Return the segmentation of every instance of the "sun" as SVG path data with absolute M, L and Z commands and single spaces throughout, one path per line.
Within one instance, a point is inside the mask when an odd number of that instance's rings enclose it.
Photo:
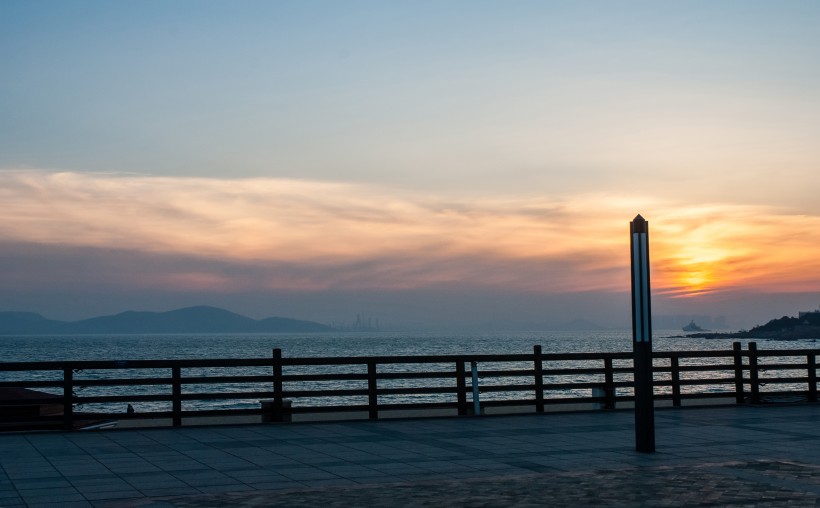
M 697 245 L 689 245 L 687 246 L 680 246 L 661 263 L 661 275 L 660 280 L 663 292 L 678 297 L 692 297 L 714 292 L 723 285 L 722 271 L 721 266 L 732 254 L 726 249 L 715 246 Z
M 716 283 L 716 278 L 713 270 L 709 264 L 705 264 L 698 266 L 687 266 L 684 271 L 677 275 L 675 279 L 676 285 L 679 289 L 679 296 L 684 297 L 688 297 L 700 295 L 714 291 Z

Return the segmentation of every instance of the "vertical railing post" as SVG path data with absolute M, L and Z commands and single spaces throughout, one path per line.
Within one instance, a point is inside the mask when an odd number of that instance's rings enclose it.
M 282 350 L 277 348 L 273 350 L 273 364 L 272 368 L 273 378 L 273 385 L 274 399 L 272 420 L 275 422 L 283 422 L 283 403 L 282 360 Z
M 757 346 L 756 342 L 749 342 L 748 346 L 749 354 L 749 364 L 751 401 L 754 405 L 760 403 L 760 389 L 759 376 L 758 359 Z
M 616 392 L 614 384 L 614 379 L 613 358 L 604 358 L 605 380 L 605 398 L 604 409 L 615 409 L 616 403 Z
M 733 349 L 734 371 L 736 404 L 743 404 L 745 400 L 744 385 L 744 377 L 743 356 L 740 342 L 733 342 Z
M 540 413 L 544 412 L 543 381 L 542 349 L 541 345 L 534 345 L 533 351 L 534 373 L 535 395 L 535 399 L 536 411 Z
M 480 395 L 478 373 L 478 367 L 476 361 L 471 361 L 471 368 L 472 390 L 473 412 L 473 416 L 480 416 L 481 414 Z
M 810 352 L 807 356 L 808 384 L 807 400 L 810 402 L 817 402 L 817 390 L 816 359 L 816 355 Z
M 674 354 L 670 356 L 671 379 L 672 387 L 672 399 L 674 407 L 681 407 L 681 392 L 680 379 L 679 360 L 678 356 Z
M 457 397 L 458 415 L 463 416 L 467 415 L 466 388 L 466 384 L 465 380 L 466 372 L 464 366 L 464 360 L 459 358 L 456 362 L 456 381 Z
M 367 365 L 368 373 L 368 403 L 369 419 L 373 420 L 378 419 L 378 406 L 377 383 L 376 363 L 372 361 L 368 361 Z
M 172 426 L 182 426 L 182 418 L 181 411 L 182 413 L 181 388 L 181 369 L 178 365 L 172 368 Z
M 74 423 L 73 404 L 74 406 L 74 389 L 73 370 L 70 364 L 64 366 L 63 373 L 63 426 L 65 430 L 72 430 Z

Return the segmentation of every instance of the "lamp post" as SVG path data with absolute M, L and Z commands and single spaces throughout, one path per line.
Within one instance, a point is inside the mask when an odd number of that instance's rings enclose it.
M 641 215 L 637 215 L 630 225 L 632 292 L 633 353 L 634 375 L 636 450 L 640 452 L 655 452 L 655 446 L 653 383 L 652 346 L 649 261 L 648 223 Z

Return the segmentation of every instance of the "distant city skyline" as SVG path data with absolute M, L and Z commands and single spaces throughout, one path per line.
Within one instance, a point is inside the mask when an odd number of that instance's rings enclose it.
M 129 309 L 162 311 L 195 305 L 212 305 L 257 318 L 276 315 L 327 323 L 353 319 L 358 311 L 379 318 L 382 327 L 480 328 L 491 323 L 566 323 L 585 318 L 611 328 L 629 324 L 628 223 L 639 212 L 650 222 L 654 311 L 659 315 L 724 316 L 728 326 L 745 328 L 774 317 L 815 309 L 820 303 L 820 170 L 820 4 L 805 2 L 496 2 L 220 2 L 211 0 L 125 3 L 96 1 L 8 1 L 0 2 L 0 251 L 0 310 L 36 311 L 54 319 L 80 319 Z

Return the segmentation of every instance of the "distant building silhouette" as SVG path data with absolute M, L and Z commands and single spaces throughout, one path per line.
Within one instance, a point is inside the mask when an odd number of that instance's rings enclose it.
M 800 311 L 797 318 L 801 319 L 810 315 L 820 314 L 820 307 L 818 310 L 808 311 Z
M 339 323 L 334 323 L 332 326 L 337 329 L 344 331 L 363 332 L 369 332 L 380 331 L 380 323 L 378 318 L 374 319 L 370 317 L 366 316 L 364 312 L 358 312 L 353 324 Z

